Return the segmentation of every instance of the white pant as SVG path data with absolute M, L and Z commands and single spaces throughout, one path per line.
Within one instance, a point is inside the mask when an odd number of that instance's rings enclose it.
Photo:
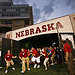
M 33 62 L 37 61 L 35 62 L 40 63 L 40 55 L 39 57 L 35 57 L 33 56 L 31 60 L 33 61 L 31 62 Z
M 48 62 L 49 58 L 45 58 L 44 63 L 45 66 L 47 66 L 46 63 Z

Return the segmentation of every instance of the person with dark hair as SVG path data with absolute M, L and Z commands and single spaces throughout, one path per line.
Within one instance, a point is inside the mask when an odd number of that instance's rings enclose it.
M 38 53 L 40 54 L 40 50 L 41 49 L 37 48 Z
M 27 62 L 27 70 L 30 70 L 29 65 L 29 60 L 28 53 L 27 49 L 25 49 L 21 48 L 21 51 L 19 57 L 21 61 L 22 59 L 22 69 L 21 73 L 24 73 L 26 71 L 25 62 L 26 60 Z
M 43 64 L 44 60 L 44 56 L 42 56 L 41 52 L 42 54 L 42 50 L 43 49 L 39 48 L 40 54 L 40 64 Z
M 49 66 L 49 61 L 48 63 L 49 59 L 49 58 L 44 49 L 43 47 L 41 54 L 44 56 L 44 62 L 45 70 L 47 70 L 47 64 L 46 64 L 47 62 Z
M 32 52 L 32 57 L 33 55 L 32 59 L 31 59 L 34 65 L 34 68 L 36 68 L 36 65 L 38 69 L 39 67 L 40 69 L 40 55 L 38 51 L 34 48 L 33 47 L 31 48 Z M 35 61 L 36 61 L 36 62 L 35 63 Z M 37 64 L 36 63 L 37 61 Z M 37 65 L 38 64 L 38 67 Z
M 45 47 L 45 50 L 48 55 L 49 51 L 48 53 L 48 47 Z
M 54 61 L 55 53 L 54 49 L 51 47 L 50 48 L 51 52 L 47 55 L 50 55 L 52 52 L 51 60 L 52 64 L 50 65 L 54 65 Z
M 55 53 L 55 59 L 54 57 L 55 61 L 55 64 L 57 64 L 60 60 L 59 49 L 58 51 L 57 47 L 54 47 Z
M 50 47 L 49 49 L 48 47 L 48 51 L 49 62 L 51 65 L 51 60 L 52 54 L 53 53 L 49 54 L 51 51 Z
M 70 45 L 71 46 L 71 50 L 73 50 L 73 46 L 71 40 L 70 41 L 67 37 L 66 39 L 66 43 Z
M 65 59 L 67 62 L 68 69 L 70 73 L 70 75 L 73 75 L 74 71 L 74 66 L 72 54 L 71 51 L 72 53 L 71 46 L 69 44 L 68 45 L 64 39 L 62 42 L 62 43 L 64 46 L 63 51 L 64 49 Z

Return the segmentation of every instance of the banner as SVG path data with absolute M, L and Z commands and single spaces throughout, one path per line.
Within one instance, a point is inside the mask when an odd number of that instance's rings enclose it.
M 6 33 L 6 38 L 7 38 L 19 41 L 20 40 L 34 36 L 40 35 L 47 34 L 57 33 L 57 28 L 58 26 L 59 33 L 73 33 L 73 31 L 69 17 L 70 16 L 65 16 L 60 18 L 59 18 L 48 21 L 40 23 L 26 27 L 19 29 L 9 32 Z M 56 27 L 56 25 L 57 25 L 57 26 Z

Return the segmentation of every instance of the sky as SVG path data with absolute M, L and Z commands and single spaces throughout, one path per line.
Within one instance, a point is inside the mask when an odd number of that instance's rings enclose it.
M 52 19 L 66 15 L 70 14 L 75 13 L 75 0 L 13 0 L 14 4 L 29 4 L 29 6 L 32 6 L 33 12 L 33 16 L 34 24 L 38 23 Z

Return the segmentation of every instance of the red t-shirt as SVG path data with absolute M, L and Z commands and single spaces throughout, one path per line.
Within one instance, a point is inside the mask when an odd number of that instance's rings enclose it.
M 64 49 L 64 54 L 66 54 L 66 52 L 70 52 L 68 53 L 72 52 L 71 49 L 70 45 L 66 43 L 65 43 L 64 47 L 63 51 Z
M 44 58 L 48 58 L 48 56 L 45 51 L 41 53 L 45 54 Z
M 53 55 L 55 51 L 54 50 L 53 48 L 51 51 L 52 55 Z
M 36 49 L 31 52 L 36 55 L 35 56 L 35 57 L 39 57 L 40 55 Z
M 28 51 L 28 56 L 30 53 L 30 51 Z
M 26 48 L 25 51 L 25 52 L 20 52 L 19 58 L 20 57 L 25 57 L 23 58 L 28 57 L 28 53 L 27 52 L 28 52 Z
M 8 52 L 5 56 L 5 59 L 9 61 L 10 61 L 13 55 L 12 54 L 8 54 Z

